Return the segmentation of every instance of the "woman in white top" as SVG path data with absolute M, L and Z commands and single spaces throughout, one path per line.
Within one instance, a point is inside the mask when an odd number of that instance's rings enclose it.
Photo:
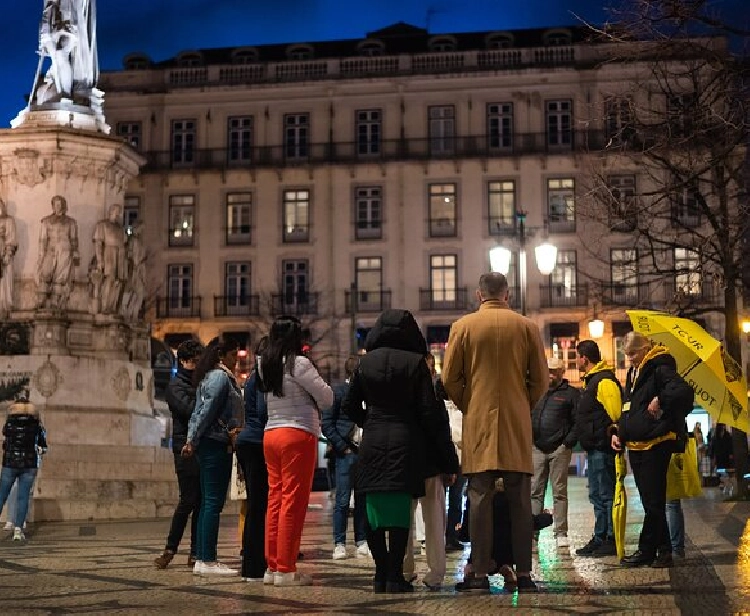
M 263 582 L 280 586 L 297 586 L 312 584 L 311 578 L 296 571 L 296 562 L 316 464 L 318 439 L 320 432 L 320 410 L 333 404 L 333 391 L 323 380 L 312 363 L 302 353 L 302 331 L 300 321 L 293 316 L 280 316 L 272 325 L 266 350 L 262 353 L 259 364 L 260 388 L 267 393 L 268 420 L 264 435 L 264 452 L 268 474 L 268 505 L 266 517 L 265 551 L 268 568 Z

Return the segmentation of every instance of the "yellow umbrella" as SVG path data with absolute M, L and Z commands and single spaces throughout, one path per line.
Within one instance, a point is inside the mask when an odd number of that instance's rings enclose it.
M 711 336 L 694 321 L 655 311 L 633 310 L 627 312 L 635 330 L 655 342 L 666 346 L 677 362 L 677 370 L 693 388 L 695 393 L 695 402 L 705 409 L 717 422 L 732 426 L 747 432 L 749 428 L 747 385 L 739 364 L 727 354 L 720 342 Z
M 618 558 L 622 559 L 625 554 L 625 539 L 627 504 L 627 497 L 624 482 L 627 470 L 624 454 L 621 452 L 616 455 L 615 459 L 616 481 L 612 512 L 614 536 Z

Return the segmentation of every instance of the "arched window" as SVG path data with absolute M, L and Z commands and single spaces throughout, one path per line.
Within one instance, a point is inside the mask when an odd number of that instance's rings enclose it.
M 311 45 L 294 45 L 287 48 L 287 52 L 286 53 L 288 60 L 296 61 L 311 60 L 314 56 L 314 51 Z
M 570 45 L 572 40 L 571 35 L 568 31 L 564 30 L 548 31 L 544 36 L 544 44 L 547 46 L 563 46 Z
M 179 66 L 183 68 L 189 68 L 198 67 L 203 65 L 203 56 L 198 52 L 184 52 L 178 55 L 177 61 Z
M 486 40 L 487 49 L 491 50 L 508 49 L 514 47 L 514 41 L 512 33 L 496 33 L 488 36 Z
M 151 67 L 151 60 L 147 55 L 140 53 L 133 54 L 130 54 L 124 58 L 123 65 L 125 70 L 146 70 Z
M 434 52 L 451 52 L 456 50 L 456 42 L 453 37 L 443 36 L 433 38 L 429 41 L 428 46 L 429 51 Z
M 358 53 L 363 56 L 371 57 L 384 55 L 385 51 L 385 46 L 381 41 L 375 40 L 366 40 L 359 43 L 357 47 Z
M 249 64 L 257 62 L 259 56 L 257 48 L 240 48 L 234 50 L 231 55 L 232 64 Z

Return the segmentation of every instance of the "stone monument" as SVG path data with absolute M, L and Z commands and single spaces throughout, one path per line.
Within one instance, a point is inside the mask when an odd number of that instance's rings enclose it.
M 95 0 L 44 0 L 38 49 L 40 60 L 28 106 L 18 114 L 10 129 L 0 129 L 0 391 L 11 392 L 28 383 L 32 402 L 41 410 L 50 445 L 35 486 L 34 519 L 54 520 L 154 516 L 173 498 L 175 489 L 170 451 L 161 447 L 163 424 L 155 415 L 148 326 L 142 319 L 146 280 L 145 251 L 139 234 L 125 235 L 122 218 L 123 192 L 145 161 L 123 140 L 110 136 L 101 108 L 102 94 L 96 87 L 97 73 Z

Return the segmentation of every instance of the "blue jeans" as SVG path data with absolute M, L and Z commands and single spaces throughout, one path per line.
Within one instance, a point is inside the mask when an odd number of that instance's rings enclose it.
M 336 495 L 333 516 L 333 531 L 335 544 L 346 544 L 346 533 L 350 499 L 352 490 L 351 468 L 358 458 L 357 454 L 351 453 L 341 457 L 337 456 L 335 466 Z M 354 537 L 357 545 L 366 541 L 367 537 L 367 523 L 364 499 L 355 493 L 354 522 Z
M 589 501 L 593 505 L 595 517 L 594 537 L 600 541 L 614 539 L 612 512 L 615 487 L 615 452 L 592 450 L 587 452 L 588 458 L 588 473 Z
M 681 501 L 679 499 L 666 502 L 666 513 L 673 555 L 684 556 L 685 550 L 685 527 L 683 511 L 681 505 Z
M 14 527 L 22 527 L 26 519 L 28 511 L 32 487 L 38 471 L 38 468 L 24 469 L 19 469 L 3 467 L 0 476 L 0 514 L 10 494 L 11 489 L 16 481 L 18 482 L 17 497 L 14 519 L 9 521 L 13 522 Z
M 198 522 L 196 548 L 196 559 L 204 562 L 215 562 L 217 558 L 217 548 L 220 518 L 220 514 L 224 505 L 231 477 L 232 455 L 228 450 L 227 444 L 205 437 L 200 442 L 195 453 L 198 457 L 201 494 L 201 504 Z

